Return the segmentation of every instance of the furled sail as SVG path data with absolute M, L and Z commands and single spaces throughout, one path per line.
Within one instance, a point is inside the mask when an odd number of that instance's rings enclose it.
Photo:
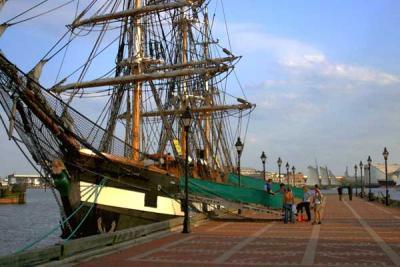
M 0 25 L 0 38 L 4 32 L 5 32 L 9 25 L 5 23 L 4 23 Z M 0 7 L 1 9 L 1 4 Z
M 40 76 L 41 76 L 44 65 L 47 63 L 47 60 L 40 60 L 28 74 L 29 76 L 37 82 L 39 81 Z
M 0 12 L 2 8 L 7 0 L 0 0 Z M 1 34 L 0 33 L 0 35 L 1 35 Z

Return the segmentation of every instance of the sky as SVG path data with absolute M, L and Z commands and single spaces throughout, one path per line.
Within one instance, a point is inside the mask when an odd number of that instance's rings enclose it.
M 264 150 L 267 156 L 267 171 L 277 171 L 277 157 L 306 173 L 307 166 L 317 164 L 329 167 L 337 175 L 343 175 L 347 165 L 351 170 L 355 164 L 371 155 L 373 162 L 383 162 L 382 152 L 384 147 L 389 148 L 389 163 L 400 163 L 400 122 L 399 118 L 400 108 L 400 66 L 398 62 L 400 55 L 400 32 L 397 27 L 400 23 L 400 2 L 395 0 L 300 0 L 296 1 L 250 0 L 224 0 L 223 4 L 230 37 L 221 36 L 221 44 L 237 55 L 244 56 L 235 69 L 248 100 L 258 105 L 251 117 L 242 158 L 242 166 L 261 168 L 260 154 Z M 29 70 L 65 29 L 56 25 L 67 25 L 70 21 L 70 14 L 64 10 L 51 20 L 39 18 L 31 23 L 22 23 L 8 29 L 0 39 L 0 49 L 14 62 L 24 70 Z M 30 167 L 7 137 L 5 131 L 0 129 L 0 176 L 15 172 L 31 172 Z M 0 23 L 28 7 L 27 1 L 9 1 L 0 12 Z M 221 0 L 215 0 L 210 4 L 209 12 L 217 11 L 214 33 L 226 35 Z M 54 70 L 45 70 L 44 83 L 52 84 L 50 77 L 54 76 Z M 238 86 L 233 86 L 232 91 L 239 93 Z

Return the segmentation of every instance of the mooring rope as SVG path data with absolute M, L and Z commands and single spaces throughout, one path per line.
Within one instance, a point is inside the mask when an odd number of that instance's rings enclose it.
M 56 226 L 53 228 L 48 232 L 40 237 L 34 241 L 28 244 L 22 248 L 17 250 L 16 253 L 20 253 L 32 247 L 38 243 L 45 239 L 50 235 L 59 229 L 59 227 L 65 225 L 80 209 L 84 206 L 84 202 L 86 202 L 92 197 L 94 193 L 96 193 L 95 200 L 86 214 L 79 224 L 72 233 L 68 236 L 67 241 L 72 237 L 81 226 L 86 219 L 96 203 L 101 190 L 108 179 L 107 177 L 104 177 L 100 183 L 97 187 L 93 188 L 93 192 L 88 196 L 88 198 L 77 207 L 74 212 Z M 97 190 L 96 189 L 100 188 L 101 189 Z

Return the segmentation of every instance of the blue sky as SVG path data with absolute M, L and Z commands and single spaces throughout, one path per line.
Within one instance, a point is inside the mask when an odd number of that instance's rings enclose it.
M 269 0 L 225 0 L 224 4 L 233 52 L 243 57 L 236 70 L 249 100 L 257 103 L 257 108 L 252 115 L 243 156 L 243 165 L 260 168 L 260 154 L 263 149 L 268 157 L 267 169 L 276 170 L 276 161 L 279 156 L 302 172 L 317 159 L 321 165 L 328 165 L 338 175 L 342 175 L 346 166 L 351 167 L 361 160 L 365 161 L 369 153 L 374 161 L 381 162 L 383 147 L 387 146 L 390 153 L 390 161 L 397 164 L 400 160 L 400 122 L 398 116 L 400 109 L 400 66 L 398 62 L 400 55 L 400 32 L 397 27 L 400 23 L 400 2 L 385 0 L 334 0 L 273 1 Z M 56 38 L 64 30 L 47 21 L 40 20 L 34 22 L 34 30 L 26 25 L 10 27 L 0 39 L 0 48 L 27 71 Z M 0 154 L 0 176 L 15 171 L 29 171 L 28 167 L 10 144 L 2 129 L 0 143 L 2 149 Z M 224 34 L 223 19 L 220 0 L 210 4 L 210 13 L 217 6 L 215 33 Z M 23 4 L 14 2 L 6 5 L 0 13 L 0 22 L 23 8 Z M 63 13 L 59 18 L 62 26 L 68 23 L 68 17 Z M 21 38 L 21 31 L 28 40 L 41 40 L 28 45 Z M 227 38 L 221 37 L 222 44 L 228 48 Z M 238 87 L 232 84 L 232 90 L 238 92 Z

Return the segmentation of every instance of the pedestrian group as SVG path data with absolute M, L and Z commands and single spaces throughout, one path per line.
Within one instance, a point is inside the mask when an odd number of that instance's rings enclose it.
M 319 185 L 316 184 L 311 191 L 307 186 L 303 186 L 303 190 L 304 194 L 301 202 L 296 205 L 292 189 L 289 187 L 285 187 L 285 184 L 281 183 L 278 191 L 274 193 L 272 190 L 272 179 L 269 179 L 265 186 L 265 190 L 266 190 L 268 194 L 272 194 L 279 193 L 283 194 L 283 205 L 282 209 L 283 211 L 284 223 L 286 224 L 289 222 L 294 223 L 297 216 L 297 220 L 300 221 L 311 222 L 311 208 L 314 212 L 314 216 L 312 224 L 321 224 L 321 214 L 322 206 L 324 201 L 324 197 L 321 192 Z M 304 209 L 307 217 L 306 220 L 303 215 Z

